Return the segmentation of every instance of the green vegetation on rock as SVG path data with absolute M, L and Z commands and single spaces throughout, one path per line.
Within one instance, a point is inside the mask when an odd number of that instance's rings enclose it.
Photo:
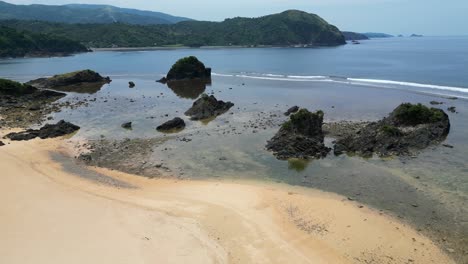
M 170 80 L 195 79 L 200 78 L 211 78 L 211 69 L 205 67 L 205 65 L 194 56 L 190 56 L 178 60 L 171 68 L 167 75 L 167 79 Z
M 45 34 L 36 34 L 26 31 L 18 31 L 11 28 L 0 26 L 0 57 L 12 57 L 35 56 L 39 56 L 61 54 L 66 54 L 78 52 L 85 52 L 89 50 L 83 45 L 75 41 L 68 39 L 63 36 L 57 36 Z
M 0 95 L 18 95 L 29 94 L 35 92 L 37 89 L 29 85 L 5 79 L 0 79 Z
M 384 125 L 381 127 L 381 131 L 385 133 L 386 135 L 393 136 L 401 136 L 402 134 L 401 130 L 394 126 L 390 125 Z
M 322 122 L 323 122 L 323 119 L 324 115 L 323 111 L 319 110 L 317 112 L 313 113 L 304 108 L 293 114 L 290 116 L 290 120 L 284 123 L 283 122 L 282 128 L 288 130 L 294 129 L 300 132 L 304 132 L 310 128 L 311 124 L 310 125 L 311 120 L 316 120 Z M 306 133 L 304 134 L 308 134 L 310 133 Z
M 0 21 L 1 24 L 21 30 L 27 30 L 67 37 L 93 48 L 129 47 L 148 47 L 174 45 L 180 45 L 196 47 L 203 46 L 255 46 L 264 45 L 281 46 L 296 45 L 333 46 L 345 44 L 345 39 L 341 32 L 334 26 L 329 24 L 317 15 L 295 10 L 290 10 L 279 14 L 275 14 L 257 18 L 238 18 L 227 19 L 222 22 L 187 21 L 169 25 L 132 25 L 119 23 L 107 24 L 72 24 L 14 20 Z
M 444 114 L 440 109 L 433 108 L 429 108 L 421 104 L 416 104 L 406 103 L 401 105 L 396 109 L 394 111 L 394 115 L 396 120 L 399 124 L 406 125 L 412 125 L 412 126 L 420 124 L 433 123 L 440 121 L 443 118 Z

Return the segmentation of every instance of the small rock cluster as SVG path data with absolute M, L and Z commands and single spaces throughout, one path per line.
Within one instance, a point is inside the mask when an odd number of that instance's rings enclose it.
M 37 130 L 31 129 L 22 132 L 14 133 L 7 134 L 5 137 L 13 141 L 25 141 L 33 139 L 38 137 L 42 139 L 59 137 L 65 135 L 70 134 L 80 129 L 80 127 L 65 121 L 61 120 L 56 124 L 48 124 Z

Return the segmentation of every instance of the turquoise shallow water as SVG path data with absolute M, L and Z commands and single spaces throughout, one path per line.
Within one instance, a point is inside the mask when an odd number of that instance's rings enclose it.
M 89 68 L 111 77 L 114 81 L 94 94 L 71 94 L 63 100 L 76 101 L 86 99 L 89 106 L 65 110 L 54 115 L 54 120 L 65 119 L 83 127 L 76 136 L 99 140 L 101 136 L 112 139 L 165 137 L 154 128 L 168 119 L 182 115 L 201 92 L 212 93 L 219 99 L 232 101 L 236 106 L 229 112 L 208 123 L 187 121 L 187 128 L 177 135 L 192 141 L 171 140 L 155 149 L 152 162 L 162 162 L 183 177 L 251 178 L 278 181 L 314 187 L 339 193 L 407 218 L 421 227 L 433 229 L 461 239 L 468 234 L 468 161 L 468 88 L 468 37 L 454 37 L 450 38 L 400 38 L 365 41 L 360 45 L 350 45 L 334 48 L 306 49 L 273 48 L 269 49 L 192 49 L 153 51 L 113 52 L 98 52 L 62 58 L 41 58 L 0 60 L 0 76 L 22 81 L 65 72 Z M 433 100 L 445 102 L 440 108 L 455 106 L 459 114 L 449 114 L 453 126 L 445 144 L 454 145 L 453 149 L 437 146 L 430 147 L 413 158 L 383 160 L 331 155 L 324 159 L 307 162 L 293 161 L 278 161 L 264 149 L 267 140 L 273 136 L 284 119 L 282 114 L 289 106 L 296 105 L 313 110 L 324 110 L 326 122 L 343 120 L 370 121 L 382 118 L 402 102 L 424 103 L 428 105 Z M 196 55 L 214 70 L 212 84 L 187 93 L 184 89 L 170 88 L 156 82 L 177 59 L 187 55 Z M 126 121 L 133 121 L 133 130 L 124 130 L 119 126 Z M 128 89 L 128 81 L 135 81 L 135 89 Z M 457 96 L 459 100 L 449 100 L 450 96 Z M 328 145 L 334 139 L 327 138 Z

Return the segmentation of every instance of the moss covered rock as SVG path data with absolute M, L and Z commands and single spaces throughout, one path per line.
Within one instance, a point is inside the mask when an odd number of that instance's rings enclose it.
M 166 77 L 160 80 L 162 82 L 166 82 L 186 80 L 205 79 L 211 79 L 211 68 L 206 68 L 205 65 L 194 56 L 190 56 L 178 60 L 171 68 Z
M 450 122 L 448 116 L 442 109 L 430 108 L 420 104 L 416 104 L 404 103 L 399 106 L 387 117 L 377 122 L 372 122 L 355 133 L 338 139 L 335 146 L 334 152 L 337 155 L 347 152 L 355 153 L 362 156 L 369 157 L 375 153 L 380 156 L 404 155 L 408 155 L 444 140 L 450 131 Z
M 101 89 L 103 85 L 111 81 L 109 77 L 103 77 L 98 73 L 88 69 L 87 70 L 77 71 L 64 74 L 56 75 L 52 77 L 48 78 L 42 78 L 30 81 L 28 84 L 38 88 L 59 90 L 60 91 L 72 92 L 85 93 L 94 93 Z
M 278 159 L 301 158 L 299 159 L 316 158 L 320 158 L 325 157 L 329 152 L 331 150 L 324 145 L 324 136 L 322 128 L 324 113 L 320 111 L 313 113 L 305 109 L 300 109 L 298 112 L 290 116 L 290 120 L 284 123 L 274 137 L 267 143 L 266 148 L 274 153 L 274 154 Z

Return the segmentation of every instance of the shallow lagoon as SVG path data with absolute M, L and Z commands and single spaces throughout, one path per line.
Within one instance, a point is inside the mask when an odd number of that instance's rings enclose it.
M 468 104 L 464 98 L 468 97 L 466 68 L 468 57 L 466 49 L 468 38 L 422 38 L 365 41 L 362 45 L 323 49 L 233 49 L 120 52 L 100 52 L 63 58 L 0 60 L 0 75 L 22 81 L 74 70 L 89 68 L 110 76 L 114 81 L 94 94 L 71 94 L 63 100 L 74 102 L 88 100 L 88 106 L 65 110 L 53 116 L 55 120 L 65 119 L 83 127 L 74 138 L 99 139 L 103 137 L 110 139 L 167 137 L 154 129 L 168 119 L 183 115 L 203 88 L 198 87 L 196 93 L 184 93 L 184 89 L 172 89 L 154 81 L 160 78 L 175 60 L 185 55 L 195 55 L 215 69 L 212 83 L 204 91 L 226 101 L 231 101 L 236 104 L 229 112 L 209 122 L 188 122 L 185 130 L 173 136 L 190 139 L 192 141 L 170 140 L 156 148 L 149 162 L 164 163 L 178 176 L 186 178 L 218 177 L 224 179 L 255 179 L 284 182 L 314 187 L 342 194 L 407 219 L 422 230 L 441 237 L 452 236 L 458 245 L 447 246 L 462 248 L 467 245 L 468 201 Z M 445 102 L 440 107 L 456 106 L 458 114 L 449 114 L 453 126 L 445 144 L 454 145 L 453 149 L 437 145 L 422 151 L 417 157 L 388 159 L 335 156 L 331 154 L 325 159 L 310 161 L 279 161 L 264 149 L 267 140 L 272 137 L 285 117 L 281 113 L 294 104 L 313 110 L 323 109 L 327 122 L 346 120 L 359 121 L 372 121 L 382 118 L 402 102 L 428 103 L 433 100 Z M 133 130 L 122 129 L 121 124 L 128 121 L 133 122 Z M 128 81 L 136 82 L 136 88 L 128 88 Z M 409 82 L 404 84 L 373 79 Z M 350 80 L 345 77 L 359 78 L 364 80 Z M 458 100 L 446 99 L 456 95 Z M 334 140 L 327 137 L 327 144 Z

